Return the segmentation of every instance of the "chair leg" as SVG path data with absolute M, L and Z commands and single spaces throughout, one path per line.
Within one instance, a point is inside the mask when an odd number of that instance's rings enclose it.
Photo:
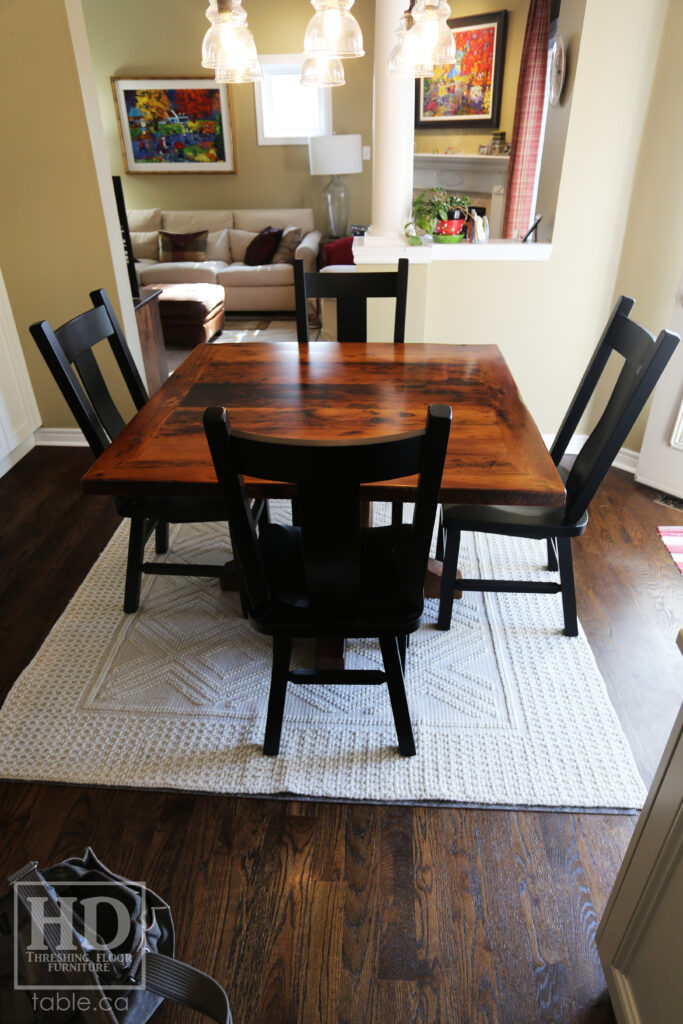
M 407 647 L 409 640 L 409 636 L 403 635 L 398 637 L 398 645 L 402 668 L 405 676 Z
M 414 756 L 416 752 L 404 682 L 404 674 L 399 651 L 401 639 L 394 636 L 383 636 L 379 638 L 384 664 L 400 752 L 402 756 L 407 757 Z
M 568 636 L 578 636 L 578 627 L 575 588 L 571 542 L 571 538 L 558 538 L 558 553 L 564 621 L 564 634 Z
M 454 597 L 457 581 L 457 570 L 461 535 L 460 530 L 454 530 L 446 531 L 446 539 L 440 595 L 437 629 L 446 631 L 450 628 Z
M 444 532 L 441 515 L 440 517 L 437 531 L 435 556 L 437 561 L 443 561 L 444 553 Z
M 143 560 L 146 536 L 146 521 L 144 516 L 136 515 L 131 518 L 129 540 L 124 598 L 124 613 L 135 613 L 139 607 L 142 572 L 140 567 Z
M 558 569 L 557 553 L 556 548 L 557 538 L 547 538 L 547 554 L 548 558 L 547 567 L 549 571 L 557 571 Z
M 292 638 L 288 635 L 281 635 L 273 637 L 273 659 L 271 680 L 263 754 L 275 757 L 279 751 L 281 731 L 284 711 L 292 643 Z
M 155 548 L 157 554 L 163 554 L 167 552 L 169 547 L 169 523 L 160 520 L 156 522 L 155 533 Z
M 392 502 L 391 525 L 396 526 L 401 525 L 403 521 L 403 504 L 400 502 Z

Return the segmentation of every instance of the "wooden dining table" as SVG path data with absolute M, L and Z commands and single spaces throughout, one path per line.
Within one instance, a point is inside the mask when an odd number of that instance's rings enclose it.
M 327 441 L 388 436 L 424 427 L 429 403 L 443 403 L 452 407 L 452 423 L 440 494 L 443 502 L 547 506 L 564 505 L 565 489 L 539 432 L 522 399 L 499 348 L 493 345 L 391 344 L 260 342 L 199 344 L 83 476 L 83 486 L 86 492 L 115 495 L 174 496 L 216 494 L 218 487 L 201 419 L 207 406 L 227 407 L 233 427 L 271 437 Z M 417 477 L 363 485 L 362 492 L 367 501 L 411 502 L 416 494 Z M 294 497 L 293 489 L 287 483 L 246 478 L 247 491 L 254 497 Z M 334 639 L 317 644 L 316 661 L 319 668 L 343 668 L 343 641 Z M 424 590 L 427 596 L 438 596 L 441 564 L 431 559 Z M 238 584 L 226 574 L 222 585 L 229 590 Z
M 443 403 L 452 407 L 452 424 L 440 495 L 443 502 L 559 506 L 565 502 L 565 488 L 497 345 L 404 344 L 313 342 L 305 346 L 294 342 L 199 344 L 83 476 L 83 487 L 86 492 L 115 495 L 175 496 L 216 494 L 218 486 L 201 420 L 207 406 L 227 407 L 233 427 L 271 437 L 328 440 L 368 438 L 398 434 L 424 427 L 428 404 Z M 364 485 L 364 497 L 370 501 L 411 501 L 416 493 L 416 477 Z M 292 497 L 291 487 L 280 482 L 246 479 L 247 490 L 255 497 Z

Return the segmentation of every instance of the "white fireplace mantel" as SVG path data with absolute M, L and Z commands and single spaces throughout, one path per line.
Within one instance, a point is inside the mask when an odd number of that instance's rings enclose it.
M 431 154 L 415 153 L 414 158 L 414 188 L 427 188 L 440 187 L 455 191 L 490 195 L 489 217 L 490 235 L 492 239 L 501 237 L 509 156 L 498 155 L 460 154 Z

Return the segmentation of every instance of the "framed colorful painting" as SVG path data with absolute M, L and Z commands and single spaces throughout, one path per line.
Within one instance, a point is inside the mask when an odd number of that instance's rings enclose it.
M 507 10 L 489 14 L 447 19 L 454 36 L 456 48 L 456 63 L 436 66 L 433 77 L 416 79 L 415 127 L 419 129 L 440 128 L 497 128 L 499 123 L 507 23 Z
M 229 90 L 227 86 L 205 78 L 183 78 L 133 79 L 113 78 L 112 83 L 125 162 L 128 173 L 163 173 L 212 172 L 235 173 L 234 145 Z

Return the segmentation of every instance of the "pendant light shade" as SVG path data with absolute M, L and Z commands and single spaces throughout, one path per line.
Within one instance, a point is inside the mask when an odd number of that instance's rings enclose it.
M 211 26 L 205 35 L 202 46 L 202 66 L 214 69 L 216 81 L 236 84 L 261 80 L 263 75 L 253 36 L 247 25 L 247 16 L 242 6 L 241 0 L 211 0 L 206 13 Z
M 418 61 L 422 63 L 441 64 L 454 64 L 456 54 L 454 38 L 452 32 L 447 23 L 450 12 L 449 4 L 445 0 L 435 3 L 428 3 L 418 0 L 414 12 L 415 25 L 411 31 L 416 33 L 415 45 Z
M 323 55 L 304 57 L 301 67 L 301 84 L 319 87 L 332 87 L 346 84 L 342 61 L 337 58 L 331 58 Z
M 355 0 L 310 0 L 316 12 L 309 22 L 304 35 L 304 56 L 325 56 L 347 59 L 364 56 L 362 32 L 356 18 L 349 12 Z
M 421 61 L 417 49 L 417 36 L 413 34 L 415 24 L 411 12 L 407 11 L 402 14 L 396 34 L 399 41 L 389 54 L 386 71 L 387 76 L 401 78 L 430 77 L 433 73 L 434 67 L 433 63 Z
M 452 31 L 446 22 L 451 12 L 447 0 L 417 0 L 411 11 L 403 13 L 397 32 L 399 42 L 390 53 L 387 64 L 386 73 L 393 77 L 429 77 L 433 74 L 435 64 L 454 64 L 456 57 L 455 41 Z

